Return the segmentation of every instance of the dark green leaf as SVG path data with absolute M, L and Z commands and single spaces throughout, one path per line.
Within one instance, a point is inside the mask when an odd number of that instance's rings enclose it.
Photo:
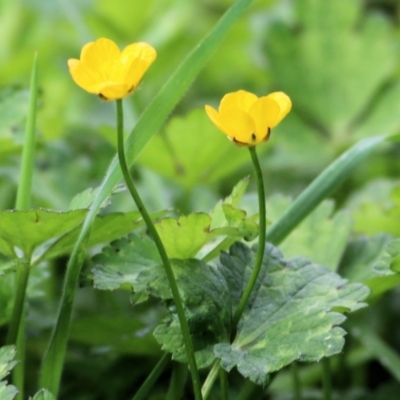
M 169 297 L 170 293 L 167 283 L 163 283 L 166 279 L 166 277 L 158 251 L 153 241 L 147 237 L 135 234 L 131 234 L 127 238 L 123 238 L 113 242 L 110 246 L 103 249 L 101 253 L 92 258 L 95 265 L 93 271 L 92 269 L 95 288 L 103 290 L 114 290 L 124 286 L 138 293 L 144 292 L 164 298 Z
M 300 257 L 285 261 L 279 251 L 272 246 L 268 246 L 264 258 L 262 270 L 248 307 L 240 321 L 236 338 L 232 344 L 222 343 L 215 345 L 214 354 L 221 359 L 221 364 L 224 369 L 229 370 L 236 366 L 241 374 L 259 384 L 265 383 L 268 373 L 279 370 L 294 361 L 318 361 L 323 357 L 328 357 L 341 351 L 344 344 L 344 330 L 338 326 L 346 319 L 338 310 L 354 311 L 363 306 L 361 302 L 368 294 L 368 289 L 361 284 L 350 284 L 335 273 L 324 267 Z M 241 244 L 235 244 L 231 249 L 230 255 L 220 259 L 226 265 L 225 270 L 236 269 L 236 275 L 231 281 L 231 287 L 235 287 L 235 293 L 246 279 L 241 279 L 254 261 L 254 252 L 247 249 Z M 227 264 L 226 258 L 232 258 Z
M 212 348 L 214 343 L 228 340 L 229 336 L 230 314 L 230 298 L 227 285 L 221 273 L 218 269 L 208 265 L 198 260 L 173 260 L 173 266 L 184 306 L 196 353 L 196 359 L 200 368 L 210 365 L 214 359 Z M 174 311 L 154 332 L 155 337 L 162 345 L 163 350 L 173 353 L 173 358 L 180 361 L 186 361 L 186 353 L 180 327 L 179 321 Z

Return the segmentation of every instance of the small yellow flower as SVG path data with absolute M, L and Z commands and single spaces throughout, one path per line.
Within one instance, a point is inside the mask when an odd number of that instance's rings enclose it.
M 96 94 L 106 100 L 114 100 L 124 98 L 134 91 L 140 82 L 144 74 L 156 58 L 156 52 L 154 48 L 148 44 L 143 42 L 135 43 L 128 45 L 122 52 L 113 41 L 105 38 L 101 38 L 93 42 L 86 44 L 81 51 L 80 60 L 76 59 L 68 59 L 69 70 L 75 83 L 87 92 Z
M 244 146 L 254 146 L 267 140 L 270 135 L 271 129 L 278 125 L 281 120 L 287 115 L 291 108 L 291 100 L 284 92 L 274 92 L 266 96 L 259 98 L 252 93 L 240 89 L 239 91 L 226 94 L 220 102 L 219 111 L 207 105 L 205 107 L 207 114 L 213 123 L 236 144 Z

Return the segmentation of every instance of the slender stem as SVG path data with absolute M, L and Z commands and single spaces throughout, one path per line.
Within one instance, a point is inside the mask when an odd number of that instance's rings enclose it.
M 208 397 L 210 393 L 214 383 L 218 376 L 220 368 L 220 362 L 218 359 L 214 364 L 209 373 L 204 383 L 202 388 L 202 392 L 204 400 L 206 400 Z
M 174 362 L 173 365 L 172 377 L 171 377 L 169 389 L 165 400 L 178 400 L 182 399 L 184 393 L 184 389 L 187 379 L 187 374 L 188 372 L 187 365 L 182 363 Z
M 143 400 L 147 399 L 150 391 L 153 386 L 170 361 L 170 355 L 167 353 L 165 353 L 158 362 L 139 389 L 131 400 Z
M 154 225 L 136 189 L 130 176 L 125 157 L 123 130 L 123 114 L 122 99 L 116 100 L 117 106 L 117 121 L 118 143 L 118 156 L 121 169 L 125 182 L 130 193 L 139 210 L 156 245 L 163 263 L 175 304 L 179 320 L 186 351 L 189 366 L 192 378 L 194 391 L 196 400 L 202 400 L 200 380 L 190 333 L 178 287 L 176 281 L 172 267 L 162 242 Z
M 233 318 L 233 330 L 235 331 L 238 323 L 246 306 L 258 277 L 261 267 L 265 250 L 266 232 L 266 217 L 265 194 L 263 178 L 255 147 L 249 147 L 250 153 L 254 168 L 256 177 L 257 185 L 259 208 L 259 238 L 255 264 L 250 277 L 238 305 Z
M 322 361 L 322 373 L 323 393 L 323 399 L 326 400 L 331 400 L 332 386 L 331 379 L 330 362 L 328 358 L 323 358 Z
M 252 273 L 243 293 L 233 317 L 231 340 L 233 340 L 235 336 L 238 323 L 249 299 L 261 269 L 265 249 L 266 235 L 266 217 L 265 194 L 262 172 L 258 159 L 255 147 L 249 147 L 249 149 L 255 172 L 257 185 L 259 208 L 259 238 L 255 264 Z M 220 363 L 216 362 L 207 377 L 202 389 L 204 399 L 207 399 L 217 375 L 220 367 Z
M 227 373 L 224 369 L 220 368 L 219 371 L 220 380 L 221 394 L 221 400 L 229 400 L 228 385 Z
M 296 400 L 302 400 L 301 389 L 301 384 L 299 376 L 298 365 L 295 361 L 291 365 L 291 370 L 293 382 L 293 386 L 294 398 Z

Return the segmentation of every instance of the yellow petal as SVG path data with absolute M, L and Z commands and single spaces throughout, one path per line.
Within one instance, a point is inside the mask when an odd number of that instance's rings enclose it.
M 114 62 L 119 59 L 121 52 L 117 45 L 113 41 L 105 38 L 101 38 L 93 42 L 86 44 L 82 49 L 81 53 L 80 60 L 84 63 L 90 68 L 96 70 L 98 67 L 107 63 Z
M 231 109 L 238 109 L 247 112 L 251 106 L 258 98 L 257 96 L 249 92 L 242 90 L 226 94 L 221 100 L 219 110 L 220 112 L 225 111 Z
M 228 136 L 234 141 L 239 144 L 246 145 L 252 145 L 256 144 L 257 140 L 255 133 L 255 125 L 252 119 L 248 114 L 243 111 L 239 109 L 230 109 L 220 113 L 220 119 L 221 123 L 225 130 Z
M 217 128 L 223 132 L 224 134 L 229 135 L 229 134 L 223 126 L 222 122 L 221 121 L 220 114 L 212 107 L 208 105 L 205 105 L 205 109 L 208 116 Z
M 127 83 L 114 82 L 106 82 L 98 87 L 98 91 L 97 93 L 105 100 L 114 100 L 123 98 L 130 94 L 130 89 Z
M 271 98 L 276 101 L 280 108 L 280 112 L 276 119 L 275 124 L 274 126 L 271 126 L 271 128 L 275 126 L 280 123 L 281 120 L 290 112 L 292 105 L 290 98 L 284 93 L 282 92 L 274 92 L 265 97 Z
M 91 70 L 87 68 L 85 64 L 80 61 L 76 59 L 69 59 L 68 62 L 69 70 L 72 77 L 76 84 L 82 88 L 90 93 L 94 93 L 98 94 L 97 87 L 97 78 L 96 74 L 93 74 Z
M 124 71 L 123 75 L 124 75 L 123 79 L 132 89 L 136 88 L 145 73 L 150 66 L 156 58 L 156 52 L 154 48 L 146 43 L 142 42 L 138 42 L 130 45 L 125 48 L 121 54 L 120 58 Z
M 280 108 L 277 102 L 273 98 L 266 96 L 258 99 L 251 107 L 249 111 L 249 114 L 252 118 L 256 127 L 255 132 L 257 139 L 257 143 L 260 143 L 268 139 L 269 133 L 272 127 L 276 126 L 276 121 L 280 113 Z

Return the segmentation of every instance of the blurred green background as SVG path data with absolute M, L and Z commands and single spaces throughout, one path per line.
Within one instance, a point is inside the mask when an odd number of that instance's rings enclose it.
M 274 90 L 284 90 L 293 100 L 293 110 L 280 126 L 273 131 L 271 141 L 259 147 L 268 196 L 278 193 L 295 196 L 325 167 L 351 145 L 364 137 L 400 132 L 400 2 L 393 0 L 256 0 L 230 32 L 222 45 L 195 81 L 165 125 L 144 150 L 133 170 L 140 191 L 151 211 L 172 208 L 179 214 L 202 210 L 209 211 L 218 199 L 229 193 L 236 182 L 251 171 L 248 152 L 232 145 L 209 121 L 203 110 L 204 104 L 217 106 L 224 93 L 244 89 L 262 96 Z M 13 208 L 29 93 L 27 89 L 34 53 L 39 55 L 39 81 L 38 146 L 33 192 L 33 206 L 66 211 L 73 196 L 87 188 L 98 186 L 115 151 L 115 105 L 85 93 L 73 83 L 67 68 L 67 58 L 78 58 L 83 44 L 103 36 L 112 39 L 122 47 L 136 41 L 147 41 L 157 49 L 158 57 L 134 95 L 125 100 L 126 128 L 130 130 L 139 116 L 184 57 L 210 29 L 233 2 L 229 0 L 0 0 L 0 206 L 2 210 Z M 77 321 L 73 326 L 63 395 L 65 399 L 125 399 L 143 378 L 161 351 L 150 333 L 164 311 L 159 305 L 130 307 L 127 293 L 99 293 L 85 287 L 79 293 L 76 306 Z M 398 199 L 400 144 L 382 147 L 335 195 L 336 206 L 347 205 L 354 219 L 354 234 L 372 234 L 387 232 L 399 237 L 400 229 L 393 221 L 393 215 L 400 215 Z M 55 312 L 66 258 L 60 257 L 49 266 L 37 267 L 31 287 L 29 321 L 31 368 L 37 368 Z M 394 290 L 377 304 L 372 318 L 394 345 L 399 347 L 400 342 L 390 334 L 388 321 L 399 316 L 398 304 L 400 298 Z M 3 305 L 2 323 L 6 324 L 10 307 L 8 282 L 3 278 L 0 301 Z M 110 210 L 127 211 L 133 208 L 125 193 L 114 195 Z M 28 385 L 34 385 L 36 374 L 30 372 Z M 163 398 L 163 384 L 153 398 Z M 251 208 L 252 197 L 249 193 L 247 206 Z M 140 364 L 140 371 L 131 367 Z

